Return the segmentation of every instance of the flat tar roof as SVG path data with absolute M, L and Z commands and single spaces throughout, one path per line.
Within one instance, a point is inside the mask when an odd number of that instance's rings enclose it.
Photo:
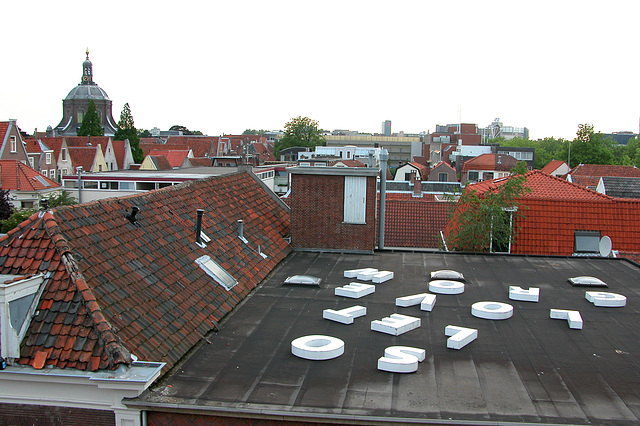
M 167 409 L 197 411 L 312 421 L 369 423 L 398 422 L 490 424 L 501 422 L 576 424 L 638 424 L 640 420 L 640 333 L 638 325 L 640 304 L 640 267 L 632 262 L 618 259 L 600 259 L 402 252 L 377 252 L 371 255 L 295 252 L 265 281 L 177 371 L 131 403 L 160 411 Z M 395 298 L 428 291 L 429 273 L 440 269 L 452 269 L 465 274 L 465 293 L 454 295 L 439 294 L 432 312 L 421 311 L 419 306 L 395 307 Z M 314 334 L 333 336 L 345 341 L 344 354 L 331 360 L 313 361 L 293 356 L 290 343 L 298 337 Z M 356 300 L 334 295 L 334 288 L 359 280 L 342 277 L 345 270 L 369 267 L 395 272 L 393 280 L 376 285 L 375 292 Z M 396 345 L 426 349 L 426 358 L 414 373 L 404 374 L 379 371 L 376 366 L 386 347 Z M 371 322 L 396 313 L 421 318 L 421 327 L 398 336 L 371 331 Z M 471 315 L 471 304 L 480 301 L 494 301 L 512 304 L 515 313 L 507 320 L 486 320 Z M 448 324 L 478 329 L 478 338 L 459 350 L 448 349 L 444 330 Z M 585 290 L 613 292 L 627 296 L 627 306 L 618 308 L 597 307 L 585 299 Z M 348 325 L 323 319 L 323 309 L 341 309 L 357 305 L 368 308 L 365 316 Z M 508 300 L 508 286 L 540 287 L 539 303 Z M 552 308 L 580 311 L 585 324 L 581 330 L 571 328 L 566 320 L 549 319 Z M 566 279 L 580 275 L 596 276 L 608 283 L 608 289 L 573 287 Z M 323 278 L 320 287 L 283 285 L 285 277 L 303 273 Z

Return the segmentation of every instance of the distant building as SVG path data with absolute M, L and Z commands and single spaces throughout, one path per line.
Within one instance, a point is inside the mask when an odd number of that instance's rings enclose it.
M 414 156 L 422 156 L 423 139 L 419 136 L 399 136 L 367 135 L 363 134 L 355 135 L 332 135 L 325 136 L 326 141 L 325 145 L 328 147 L 338 147 L 352 145 L 358 146 L 360 148 L 386 148 L 389 154 L 389 158 L 388 163 L 390 167 L 395 168 L 412 160 Z
M 517 137 L 525 139 L 529 137 L 529 130 L 525 127 L 504 126 L 499 118 L 495 118 L 494 121 L 485 128 L 480 128 L 479 131 L 482 136 L 483 142 L 491 140 L 500 137 L 506 140 L 509 140 Z
M 603 137 L 612 139 L 616 144 L 621 145 L 626 145 L 629 141 L 631 139 L 638 136 L 632 132 L 628 131 L 621 131 L 623 132 L 603 133 Z
M 382 134 L 385 136 L 390 136 L 392 135 L 391 130 L 391 121 L 389 120 L 385 120 L 382 124 Z
M 89 59 L 89 53 L 87 49 L 86 54 L 86 59 L 83 63 L 83 72 L 81 82 L 74 88 L 69 93 L 63 101 L 63 117 L 60 123 L 55 127 L 55 133 L 48 136 L 75 136 L 81 125 L 88 108 L 89 103 L 92 99 L 96 107 L 105 136 L 114 136 L 117 128 L 116 122 L 112 116 L 112 102 L 105 91 L 93 81 L 92 63 Z

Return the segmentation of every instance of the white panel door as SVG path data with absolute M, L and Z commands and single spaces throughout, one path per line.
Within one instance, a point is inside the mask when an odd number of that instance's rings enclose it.
M 365 219 L 366 209 L 366 177 L 345 176 L 344 197 L 344 215 L 343 219 L 345 223 L 349 223 L 362 224 L 366 223 Z

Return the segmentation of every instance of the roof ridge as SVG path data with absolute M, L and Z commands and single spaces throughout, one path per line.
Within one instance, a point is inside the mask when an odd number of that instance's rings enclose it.
M 114 368 L 118 364 L 130 364 L 132 361 L 130 352 L 124 345 L 119 337 L 114 331 L 112 325 L 108 322 L 96 300 L 96 298 L 84 277 L 75 259 L 68 243 L 60 231 L 54 216 L 52 212 L 47 211 L 41 216 L 47 233 L 53 242 L 60 255 L 61 260 L 66 270 L 81 296 L 89 316 L 94 322 L 96 331 L 104 343 L 105 351 L 109 361 L 110 368 Z
M 560 177 L 549 174 L 537 169 L 534 169 L 524 175 L 527 176 L 531 175 L 535 173 L 542 174 L 552 179 L 558 180 L 564 184 L 568 184 L 571 186 L 584 192 L 588 192 L 590 194 L 601 197 L 608 200 L 612 200 L 615 198 L 588 188 L 582 186 L 568 180 L 560 178 Z

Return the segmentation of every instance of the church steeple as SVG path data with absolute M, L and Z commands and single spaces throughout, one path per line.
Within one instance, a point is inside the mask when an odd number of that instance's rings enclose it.
M 82 80 L 81 84 L 94 84 L 93 80 L 92 71 L 92 64 L 90 60 L 89 59 L 89 53 L 88 48 L 87 46 L 86 55 L 86 59 L 83 63 L 83 71 Z

